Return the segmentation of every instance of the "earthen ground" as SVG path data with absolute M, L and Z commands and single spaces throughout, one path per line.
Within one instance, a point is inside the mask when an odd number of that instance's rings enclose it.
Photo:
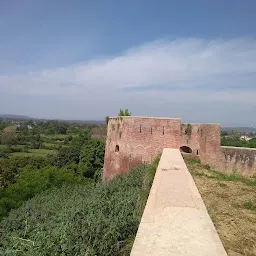
M 225 248 L 229 256 L 256 256 L 256 184 L 250 186 L 242 181 L 228 181 L 219 177 L 212 178 L 214 177 L 213 171 L 209 170 L 205 167 L 198 164 L 187 161 L 186 160 L 188 168 L 191 172 L 196 184 L 214 224 Z

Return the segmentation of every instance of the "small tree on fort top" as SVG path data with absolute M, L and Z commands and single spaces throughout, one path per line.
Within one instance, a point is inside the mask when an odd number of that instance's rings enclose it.
M 118 116 L 131 116 L 132 113 L 131 112 L 130 113 L 128 109 L 122 110 L 124 109 L 120 109 Z M 109 117 L 110 116 L 106 116 L 105 119 L 106 125 L 108 125 Z
M 122 110 L 121 108 L 120 111 L 118 115 L 119 116 L 131 116 L 131 111 L 130 113 L 128 109 Z

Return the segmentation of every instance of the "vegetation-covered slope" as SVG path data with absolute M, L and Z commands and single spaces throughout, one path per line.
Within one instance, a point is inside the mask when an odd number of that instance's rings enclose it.
M 101 174 L 104 160 L 105 140 L 100 137 L 94 139 L 94 135 L 100 135 L 105 126 L 70 123 L 65 123 L 53 121 L 20 121 L 0 120 L 0 139 L 2 144 L 0 144 L 0 220 L 5 216 L 7 216 L 10 210 L 17 208 L 25 201 L 46 190 L 56 187 L 60 187 L 65 183 L 77 184 L 97 181 Z
M 66 185 L 59 189 L 48 190 L 27 201 L 19 208 L 10 212 L 9 216 L 0 223 L 0 255 L 26 255 L 30 256 L 43 255 L 129 255 L 130 251 L 151 186 L 158 161 L 152 165 L 142 165 L 137 167 L 127 175 L 119 176 L 107 184 L 98 183 L 95 185 L 76 185 L 72 184 Z

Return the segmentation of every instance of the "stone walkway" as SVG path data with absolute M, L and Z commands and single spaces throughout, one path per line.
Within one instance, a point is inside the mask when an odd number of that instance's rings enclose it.
M 179 150 L 177 149 L 164 149 L 157 170 L 150 193 L 141 221 L 130 256 L 141 256 L 145 255 L 160 256 L 172 255 L 177 256 L 225 256 L 227 255 L 214 226 L 209 216 L 205 206 L 192 177 L 189 172 Z

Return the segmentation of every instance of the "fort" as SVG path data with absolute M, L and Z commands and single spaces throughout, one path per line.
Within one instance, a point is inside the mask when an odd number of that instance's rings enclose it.
M 256 174 L 256 149 L 228 147 L 221 147 L 220 132 L 220 124 L 183 124 L 179 118 L 162 118 L 127 116 L 109 117 L 108 124 L 103 175 L 103 180 L 108 181 L 119 174 L 126 173 L 133 167 L 140 163 L 151 163 L 159 154 L 161 156 L 147 201 L 131 252 L 131 256 L 169 255 L 182 256 L 188 255 L 193 256 L 227 256 L 226 252 L 194 181 L 184 161 L 183 157 L 188 156 L 200 159 L 201 163 L 223 172 L 237 172 L 245 175 L 252 176 Z
M 207 164 L 216 170 L 226 172 L 237 172 L 249 176 L 256 175 L 256 149 L 231 147 L 223 147 L 220 143 L 220 124 L 186 124 L 181 122 L 181 119 L 177 118 L 146 117 L 128 116 L 109 117 L 108 124 L 103 176 L 105 180 L 109 180 L 118 174 L 125 173 L 129 171 L 134 166 L 140 163 L 151 163 L 157 156 L 161 154 L 164 148 L 169 148 L 180 149 L 181 153 L 186 156 L 188 155 L 200 159 L 202 164 Z

